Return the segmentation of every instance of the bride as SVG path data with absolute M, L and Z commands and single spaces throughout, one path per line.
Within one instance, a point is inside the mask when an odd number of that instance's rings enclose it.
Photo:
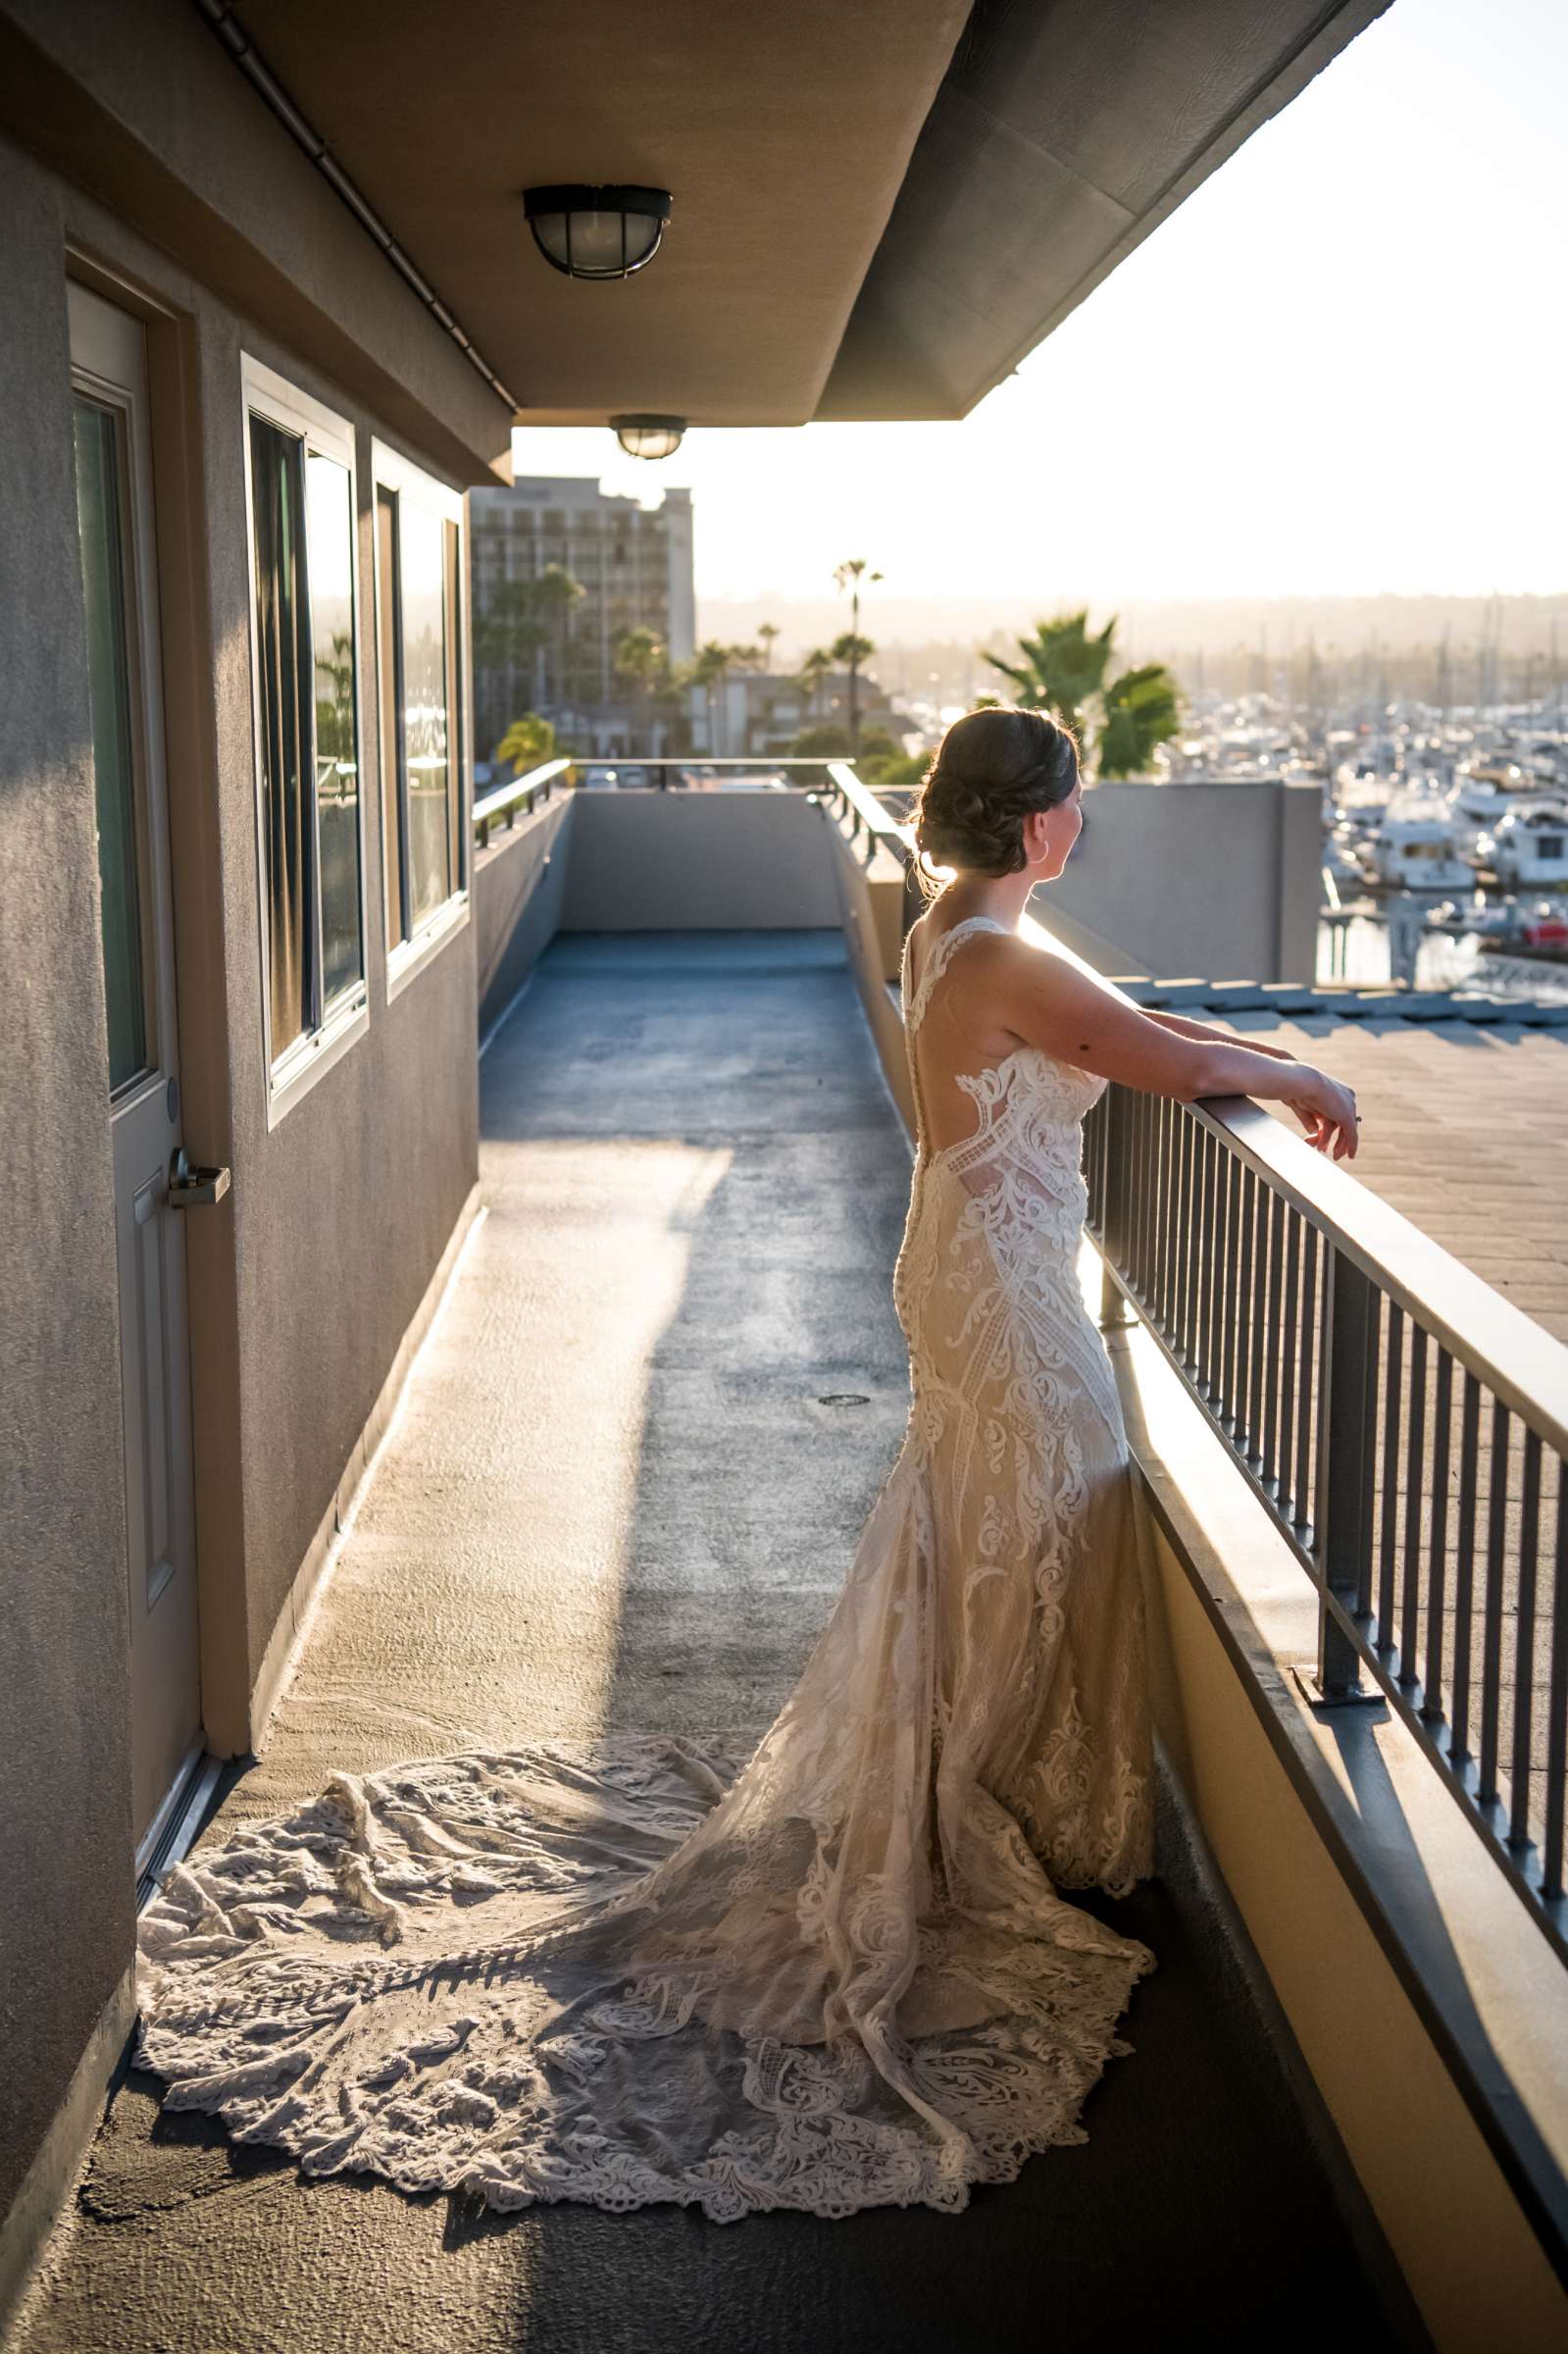
M 974 2184 L 1011 2179 L 1032 2152 L 1087 2139 L 1078 2115 L 1109 2057 L 1132 2049 L 1114 2030 L 1154 1953 L 1069 1901 L 1074 1888 L 1124 1894 L 1153 1870 L 1151 1744 L 1138 1526 L 1117 1388 L 1076 1271 L 1085 1208 L 1080 1122 L 1108 1080 L 1181 1100 L 1244 1093 L 1289 1102 L 1320 1150 L 1354 1153 L 1354 1100 L 1321 1071 L 1175 1016 L 1145 1014 L 1016 933 L 1031 889 L 1060 874 L 1082 825 L 1076 744 L 1067 730 L 1034 710 L 981 709 L 950 728 L 921 789 L 916 840 L 951 876 L 909 936 L 901 974 L 919 1146 L 893 1298 L 909 1348 L 912 1405 L 902 1444 L 799 1684 L 747 1761 L 714 1742 L 621 1737 L 588 1750 L 550 1742 L 348 1774 L 292 1817 L 240 1827 L 177 1868 L 140 1922 L 140 2061 L 166 2078 L 168 2105 L 216 2113 L 237 2138 L 281 2145 L 311 2174 L 369 2171 L 410 2190 L 467 2189 L 502 2209 L 566 2199 L 617 2210 L 675 2200 L 722 2221 L 783 2207 L 834 2218 L 888 2203 L 962 2210 Z

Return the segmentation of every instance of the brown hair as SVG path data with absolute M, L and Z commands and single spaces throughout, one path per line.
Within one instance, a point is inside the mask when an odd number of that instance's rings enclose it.
M 914 872 L 928 900 L 942 888 L 931 865 L 959 867 L 997 876 L 1020 871 L 1026 862 L 1022 837 L 1024 821 L 1033 812 L 1056 807 L 1068 799 L 1079 777 L 1079 749 L 1073 732 L 1046 711 L 1001 706 L 975 709 L 951 724 L 928 766 L 912 812 L 916 844 L 922 854 Z

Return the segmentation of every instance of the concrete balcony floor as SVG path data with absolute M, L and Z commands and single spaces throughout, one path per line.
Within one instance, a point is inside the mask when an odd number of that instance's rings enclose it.
M 258 1765 L 234 1781 L 214 1831 L 315 1792 L 328 1768 L 611 1726 L 763 1728 L 797 1673 L 896 1447 L 907 1407 L 907 1369 L 888 1291 L 910 1170 L 836 934 L 561 936 L 481 1062 L 485 1217 L 471 1239 Z M 720 2227 L 674 2208 L 618 2217 L 567 2206 L 503 2217 L 444 2195 L 412 2199 L 365 2175 L 305 2181 L 281 2153 L 230 2144 L 214 2120 L 159 2113 L 153 2079 L 131 2073 L 116 2095 L 70 2223 L 16 2337 L 17 2354 L 153 2354 L 154 2349 L 631 2354 L 695 2347 L 820 2354 L 1024 2349 L 1080 2339 L 1105 2347 L 1316 2347 L 1326 2328 L 1385 2345 L 1363 2273 L 1257 2018 L 1220 1955 L 1192 1940 L 1157 1877 L 1125 1901 L 1084 1899 L 1159 1954 L 1125 2022 L 1135 2053 L 1111 2064 L 1084 2113 L 1088 2142 L 1048 2153 L 951 2220 L 916 2208 L 832 2223 L 785 2215 Z

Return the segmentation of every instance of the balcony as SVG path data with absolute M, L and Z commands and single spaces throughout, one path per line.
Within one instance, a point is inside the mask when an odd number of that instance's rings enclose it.
M 402 2343 L 528 2346 L 686 2344 L 700 2313 L 746 2348 L 1033 2346 L 1042 2312 L 1091 2314 L 1106 2343 L 1295 2345 L 1337 2315 L 1361 2346 L 1471 2345 L 1480 2309 L 1507 2301 L 1510 2346 L 1548 2345 L 1558 2325 L 1566 1998 L 1561 1964 L 1562 1627 L 1533 1709 L 1514 1670 L 1531 1624 L 1525 1548 L 1555 1521 L 1560 1426 L 1544 1404 L 1563 1352 L 1477 1284 L 1439 1292 L 1440 1254 L 1248 1105 L 1160 1106 L 1108 1092 L 1087 1134 L 1094 1228 L 1082 1274 L 1108 1331 L 1158 1540 L 1159 1868 L 1129 1900 L 1085 1899 L 1159 1955 L 1127 2024 L 1137 2057 L 1090 2095 L 1086 2142 L 977 2197 L 961 2229 L 915 2209 L 817 2229 L 784 2216 L 716 2232 L 674 2211 L 490 2213 L 346 2177 L 308 2184 L 279 2153 L 231 2146 L 212 2120 L 160 2114 L 151 2079 L 127 2077 L 92 2154 L 70 2241 L 16 2353 L 194 2342 L 260 2348 L 279 2312 L 300 2347 L 376 2341 L 392 2284 Z M 888 975 L 907 902 L 898 826 L 842 767 L 771 793 L 575 792 L 541 771 L 479 810 L 481 1203 L 278 1691 L 255 1764 L 231 1770 L 209 1835 L 310 1796 L 331 1768 L 621 1727 L 761 1731 L 800 1668 L 902 1429 L 908 1387 L 887 1283 L 907 1202 L 909 1156 Z M 1469 1543 L 1478 1646 L 1468 1746 L 1406 1663 L 1412 1599 L 1440 1664 L 1464 1602 L 1424 1586 L 1447 1475 L 1407 1407 L 1430 1393 L 1455 1406 L 1456 1543 Z M 1314 1678 L 1359 1679 L 1380 1698 L 1324 1708 Z M 1499 1410 L 1525 1433 L 1515 1459 L 1490 1456 Z M 1397 1460 L 1392 1556 L 1379 1466 Z M 1488 1465 L 1518 1460 L 1516 1493 Z
M 171 2347 L 1034 2347 L 1052 2325 L 1101 2343 L 1290 2345 L 1339 2327 L 1371 2346 L 1559 2346 L 1564 2315 L 1562 1363 L 1238 1106 L 1166 1114 L 1112 1099 L 1089 1134 L 1096 1226 L 1082 1268 L 1121 1380 L 1157 1548 L 1160 1872 L 1115 1913 L 1159 1955 L 1087 2132 L 952 2223 L 918 2212 L 711 2230 L 690 2215 L 490 2214 L 348 2177 L 310 2182 L 126 2076 L 138 1900 L 185 1847 L 358 1766 L 552 1728 L 765 1723 L 825 1613 L 902 1420 L 906 1391 L 887 1282 L 908 1188 L 906 1082 L 892 977 L 909 905 L 898 826 L 844 774 L 800 774 L 779 791 L 576 791 L 541 773 L 471 809 L 473 681 L 463 493 L 504 477 L 514 429 L 665 408 L 703 428 L 962 417 L 1387 3 L 1300 0 L 1148 11 L 941 0 L 732 13 L 717 43 L 711 11 L 379 11 L 376 26 L 294 0 L 0 0 L 8 481 L 26 529 L 0 535 L 0 641 L 12 696 L 0 886 L 8 1178 L 3 1750 L 11 1835 L 0 1954 L 10 2034 L 0 2186 L 0 2329 L 22 2354 Z M 1167 974 L 1201 900 L 1218 970 L 1291 978 L 1312 921 L 1290 878 L 1318 836 L 1315 796 L 1166 798 L 1224 830 L 1224 905 L 1196 827 L 1135 904 L 1116 847 L 1151 814 L 1135 786 L 1099 789 L 1060 939 L 1106 969 Z M 519 139 L 536 179 L 655 172 L 677 194 L 668 264 L 598 305 L 527 249 Z M 314 613 L 330 703 L 287 691 Z M 438 589 L 413 631 L 403 567 L 422 547 Z

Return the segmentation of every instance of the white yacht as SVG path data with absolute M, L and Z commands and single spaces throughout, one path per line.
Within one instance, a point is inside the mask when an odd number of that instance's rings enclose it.
M 1375 889 L 1449 893 L 1472 888 L 1473 876 L 1454 844 L 1450 812 L 1445 802 L 1431 793 L 1407 794 L 1394 798 L 1361 852 L 1362 867 L 1369 884 Z
M 1515 801 L 1477 842 L 1474 854 L 1476 864 L 1490 869 L 1505 887 L 1535 890 L 1568 884 L 1568 802 L 1543 799 L 1526 803 Z

